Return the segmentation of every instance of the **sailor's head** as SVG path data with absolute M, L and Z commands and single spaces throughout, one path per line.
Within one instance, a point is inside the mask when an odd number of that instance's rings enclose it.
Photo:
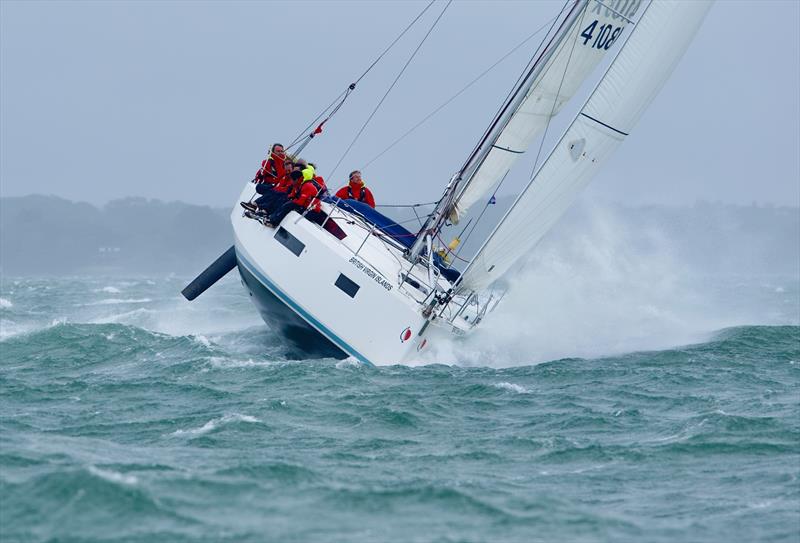
M 364 183 L 361 177 L 361 172 L 358 170 L 353 170 L 349 175 L 349 183 L 352 185 L 362 186 Z
M 294 169 L 290 174 L 290 178 L 294 184 L 298 184 L 302 182 L 303 178 L 303 174 L 301 170 L 297 169 Z
M 275 155 L 280 158 L 285 158 L 285 147 L 281 144 L 279 143 L 275 143 L 271 148 L 271 153 Z

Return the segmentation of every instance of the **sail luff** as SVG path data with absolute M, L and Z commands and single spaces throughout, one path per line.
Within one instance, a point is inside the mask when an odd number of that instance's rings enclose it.
M 468 188 L 475 173 L 481 166 L 510 121 L 519 109 L 520 105 L 528 96 L 531 88 L 561 42 L 572 27 L 572 21 L 583 12 L 579 7 L 585 8 L 590 0 L 567 0 L 562 12 L 567 12 L 557 29 L 554 22 L 555 33 L 549 30 L 543 42 L 547 42 L 536 59 L 531 59 L 532 64 L 527 65 L 508 96 L 479 141 L 462 166 L 449 182 L 442 197 L 417 234 L 417 239 L 408 253 L 408 258 L 414 261 L 424 249 L 426 236 L 432 231 L 437 232 L 448 215 L 453 222 L 458 223 L 455 203 Z M 567 9 L 571 1 L 572 7 Z
M 642 0 L 611 0 L 623 13 L 598 0 L 575 4 L 532 72 L 524 83 L 525 87 L 502 124 L 487 143 L 480 158 L 464 176 L 464 181 L 449 211 L 450 220 L 456 221 L 475 203 L 485 198 L 498 181 L 511 169 L 518 159 L 544 130 L 550 121 L 574 95 L 625 29 L 630 16 L 634 16 Z
M 466 161 L 460 172 L 463 181 L 458 190 L 457 201 L 468 190 L 472 177 L 484 162 L 487 156 L 499 139 L 513 117 L 518 111 L 522 103 L 527 97 L 530 90 L 551 58 L 567 35 L 575 19 L 579 17 L 589 0 L 575 0 L 566 16 L 543 49 L 539 56 L 530 67 L 526 69 L 527 73 L 513 89 L 494 122 L 474 151 Z
M 607 157 L 613 152 L 630 132 L 643 112 L 664 84 L 692 40 L 711 4 L 711 0 L 682 1 L 678 0 L 652 0 L 631 35 L 598 83 L 582 108 L 543 164 L 483 245 L 462 275 L 461 287 L 474 290 L 483 288 L 502 275 L 523 255 L 535 245 L 570 205 Z

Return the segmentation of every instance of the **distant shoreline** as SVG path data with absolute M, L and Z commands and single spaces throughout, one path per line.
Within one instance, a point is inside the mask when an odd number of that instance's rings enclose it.
M 134 197 L 111 201 L 101 207 L 54 196 L 0 197 L 0 272 L 3 276 L 134 275 L 172 273 L 189 276 L 197 273 L 233 243 L 228 217 L 231 209 Z M 583 200 L 573 207 L 546 237 L 534 253 L 537 258 L 554 254 L 563 259 L 574 259 L 590 248 L 611 253 L 623 251 L 632 259 L 639 252 L 647 254 L 662 250 L 690 273 L 760 274 L 797 275 L 800 258 L 800 207 L 699 202 L 691 206 L 653 205 L 592 204 Z M 513 200 L 507 196 L 488 208 L 481 224 L 469 239 L 464 239 L 462 256 L 472 254 Z M 413 215 L 381 209 L 397 221 L 415 219 Z M 459 234 L 461 227 L 457 226 L 444 233 L 446 239 Z

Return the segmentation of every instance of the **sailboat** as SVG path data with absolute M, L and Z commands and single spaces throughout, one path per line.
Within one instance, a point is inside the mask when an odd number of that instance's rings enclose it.
M 433 345 L 471 332 L 502 299 L 493 286 L 527 255 L 562 215 L 615 149 L 629 136 L 643 112 L 663 86 L 688 47 L 710 7 L 711 0 L 630 0 L 570 0 L 481 138 L 445 186 L 441 197 L 416 234 L 359 201 L 320 197 L 325 220 L 312 222 L 301 212 L 290 212 L 278 226 L 266 226 L 235 205 L 231 215 L 235 244 L 182 292 L 191 300 L 232 269 L 237 267 L 244 287 L 268 326 L 307 350 L 321 349 L 334 356 L 349 356 L 365 364 L 388 365 L 411 361 Z M 443 227 L 460 222 L 480 202 L 485 202 L 507 173 L 609 54 L 615 54 L 593 90 L 537 171 L 461 272 L 447 262 L 454 247 L 440 246 Z M 249 201 L 255 192 L 253 183 L 246 183 L 239 200 Z

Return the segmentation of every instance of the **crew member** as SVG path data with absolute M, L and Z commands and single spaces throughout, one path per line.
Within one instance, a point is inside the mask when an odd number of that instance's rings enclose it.
M 276 143 L 271 148 L 269 157 L 261 162 L 261 167 L 257 172 L 255 176 L 255 180 L 256 184 L 265 183 L 275 184 L 279 180 L 286 175 L 285 163 L 286 159 L 285 149 L 282 144 Z
M 342 199 L 350 199 L 359 201 L 365 203 L 375 209 L 375 203 L 374 198 L 370 190 L 365 185 L 362 179 L 360 171 L 356 170 L 349 174 L 349 181 L 347 185 L 341 188 L 336 192 L 335 197 Z
M 277 226 L 289 212 L 294 211 L 301 213 L 311 207 L 306 216 L 315 222 L 322 214 L 321 208 L 318 196 L 322 190 L 322 186 L 313 178 L 305 180 L 303 170 L 296 169 L 289 174 L 292 182 L 292 187 L 288 194 L 288 200 L 269 215 L 268 222 L 270 226 Z

